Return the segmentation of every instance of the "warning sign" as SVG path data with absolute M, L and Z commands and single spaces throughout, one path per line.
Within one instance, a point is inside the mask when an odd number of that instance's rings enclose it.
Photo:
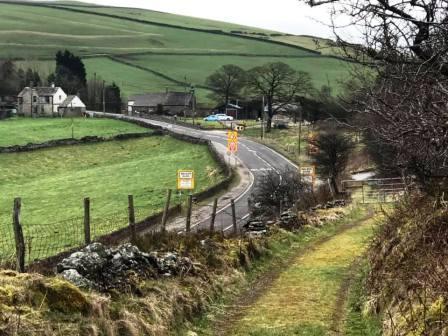
M 316 176 L 316 171 L 314 166 L 301 166 L 300 168 L 299 166 L 299 171 L 300 175 L 303 179 L 304 180 L 314 185 Z
M 190 170 L 179 170 L 177 173 L 177 189 L 180 190 L 193 190 L 195 187 L 195 180 L 194 171 Z
M 236 153 L 238 150 L 238 132 L 234 131 L 230 131 L 228 132 L 227 143 L 227 151 L 231 153 Z

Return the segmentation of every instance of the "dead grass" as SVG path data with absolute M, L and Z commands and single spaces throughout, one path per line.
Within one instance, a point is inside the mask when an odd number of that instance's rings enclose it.
M 426 196 L 414 196 L 406 199 L 392 212 L 387 215 L 377 234 L 369 253 L 370 272 L 367 283 L 370 295 L 370 299 L 364 310 L 365 314 L 382 313 L 383 318 L 384 335 L 444 335 L 448 333 L 448 224 L 448 209 L 436 199 L 432 199 Z

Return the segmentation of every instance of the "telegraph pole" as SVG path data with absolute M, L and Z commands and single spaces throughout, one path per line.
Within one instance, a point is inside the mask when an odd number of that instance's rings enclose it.
M 191 91 L 192 103 L 193 121 L 193 125 L 195 125 L 196 108 L 195 94 L 195 90 L 194 86 L 191 86 L 190 93 Z
M 102 96 L 103 100 L 102 98 L 103 102 L 102 102 L 103 104 L 103 113 L 106 112 L 106 108 L 105 97 L 105 82 L 103 79 L 103 94 Z
M 97 109 L 96 94 L 97 86 L 96 75 L 96 71 L 94 74 L 93 91 L 93 109 L 95 110 Z
M 264 127 L 264 119 L 265 109 L 265 105 L 264 94 L 262 97 L 262 103 L 261 120 L 261 139 L 264 139 L 264 132 L 265 134 Z

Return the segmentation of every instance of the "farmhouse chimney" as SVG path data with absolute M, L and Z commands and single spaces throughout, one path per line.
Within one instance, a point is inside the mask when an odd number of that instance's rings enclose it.
M 52 88 L 55 88 L 55 84 L 53 82 L 51 85 Z

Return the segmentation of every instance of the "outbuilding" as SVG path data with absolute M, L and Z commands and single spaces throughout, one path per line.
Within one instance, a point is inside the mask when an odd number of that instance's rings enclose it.
M 86 106 L 78 96 L 74 95 L 69 95 L 59 107 L 58 111 L 60 116 L 65 117 L 83 116 L 86 112 Z

